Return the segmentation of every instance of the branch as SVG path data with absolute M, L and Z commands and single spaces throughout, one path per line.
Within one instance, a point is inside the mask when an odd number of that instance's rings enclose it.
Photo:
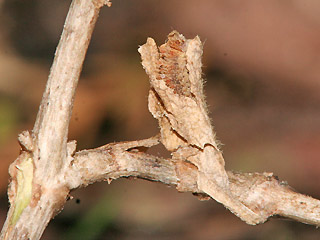
M 167 42 L 158 49 L 153 39 L 149 39 L 146 45 L 140 47 L 143 61 L 143 65 L 150 77 L 151 88 L 149 96 L 149 109 L 154 117 L 158 119 L 161 130 L 159 136 L 139 141 L 113 143 L 94 149 L 75 152 L 76 146 L 75 140 L 67 143 L 68 126 L 71 114 L 75 90 L 85 55 L 100 8 L 110 2 L 101 0 L 74 0 L 71 5 L 40 107 L 32 135 L 26 131 L 19 135 L 19 141 L 22 147 L 20 156 L 10 165 L 9 172 L 11 177 L 8 191 L 10 206 L 6 221 L 1 233 L 0 239 L 39 239 L 48 223 L 62 208 L 71 190 L 99 181 L 105 180 L 110 183 L 113 179 L 132 176 L 160 182 L 177 187 L 178 191 L 193 192 L 203 199 L 213 198 L 224 205 L 249 224 L 263 223 L 271 216 L 276 214 L 319 226 L 320 222 L 320 201 L 297 193 L 268 173 L 243 174 L 228 172 L 224 169 L 224 160 L 215 140 L 215 135 L 208 116 L 203 94 L 201 74 L 201 64 L 202 44 L 199 38 L 188 40 L 176 32 L 171 33 Z M 172 153 L 172 159 L 165 159 L 146 154 L 145 151 L 160 142 Z
M 202 44 L 198 36 L 193 39 L 187 39 L 176 31 L 172 31 L 169 35 L 166 43 L 158 47 L 152 38 L 148 38 L 147 42 L 139 48 L 142 60 L 142 64 L 149 76 L 151 88 L 149 92 L 149 110 L 158 121 L 160 126 L 160 140 L 172 155 L 172 160 L 177 163 L 176 165 L 179 182 L 177 186 L 178 190 L 190 190 L 185 180 L 189 183 L 188 172 L 185 166 L 187 164 L 197 170 L 193 178 L 198 188 L 197 192 L 204 193 L 222 204 L 248 224 L 254 225 L 265 222 L 270 215 L 279 214 L 312 223 L 319 224 L 319 201 L 289 192 L 280 187 L 276 181 L 272 181 L 272 175 L 257 174 L 237 175 L 228 174 L 224 167 L 224 159 L 216 141 L 214 131 L 207 112 L 203 88 L 202 72 L 201 68 Z M 309 205 L 309 209 L 305 207 L 306 201 Z M 242 180 L 240 185 L 235 181 Z M 234 180 L 232 176 L 238 176 Z
M 35 158 L 40 160 L 35 162 L 37 168 L 44 178 L 50 179 L 54 178 L 61 169 L 65 161 L 67 154 L 67 139 L 69 123 L 72 111 L 74 97 L 84 59 L 99 12 L 104 3 L 104 0 L 93 0 L 88 1 L 80 0 L 74 0 L 71 5 L 65 23 L 59 44 L 56 50 L 55 57 L 50 73 L 33 130 L 33 136 L 34 146 L 32 150 Z
M 225 167 L 225 163 L 221 152 L 215 138 L 215 134 L 208 115 L 203 91 L 202 66 L 201 60 L 202 54 L 202 44 L 198 36 L 193 39 L 187 39 L 176 31 L 172 31 L 168 36 L 167 42 L 158 48 L 155 42 L 152 38 L 148 38 L 147 43 L 141 46 L 138 51 L 140 52 L 142 60 L 142 64 L 149 76 L 151 88 L 149 95 L 149 109 L 152 114 L 159 122 L 161 135 L 161 141 L 164 145 L 172 154 L 174 159 L 184 159 L 191 163 L 198 169 L 197 182 L 199 189 L 227 207 L 231 211 L 249 224 L 256 224 L 265 221 L 264 219 L 233 196 L 229 188 L 229 182 Z M 182 170 L 180 175 L 185 175 Z
M 105 0 L 74 0 L 71 5 L 68 14 L 50 73 L 34 127 L 32 136 L 26 131 L 18 137 L 23 151 L 16 161 L 12 163 L 9 169 L 11 180 L 8 191 L 10 207 L 5 224 L 1 232 L 0 239 L 39 239 L 49 221 L 62 207 L 69 192 L 68 188 L 63 180 L 66 173 L 64 171 L 75 144 L 69 144 L 69 152 L 67 145 L 68 126 L 72 110 L 75 91 L 87 48 L 101 7 L 109 2 Z
M 179 191 L 196 193 L 202 201 L 210 199 L 208 195 L 200 189 L 197 180 L 198 170 L 191 164 L 183 160 L 175 161 L 171 159 L 166 159 L 147 154 L 141 150 L 148 148 L 159 143 L 158 136 L 153 138 L 138 141 L 114 143 L 103 146 L 96 149 L 86 150 L 80 151 L 75 154 L 71 166 L 68 182 L 73 182 L 75 187 L 83 187 L 97 181 L 110 181 L 123 177 L 135 177 L 159 182 L 176 187 Z M 235 173 L 231 171 L 227 171 L 229 181 L 230 191 L 235 198 L 239 199 L 241 203 L 252 209 L 265 221 L 270 217 L 276 215 L 291 218 L 304 223 L 320 226 L 320 201 L 316 199 L 294 192 L 288 185 L 283 182 L 278 180 L 272 173 Z M 183 169 L 183 176 L 178 172 Z

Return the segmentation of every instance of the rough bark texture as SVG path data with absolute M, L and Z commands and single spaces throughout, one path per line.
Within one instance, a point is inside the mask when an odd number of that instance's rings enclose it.
M 320 225 L 320 201 L 292 191 L 287 185 L 279 181 L 270 173 L 237 173 L 227 172 L 224 167 L 224 160 L 215 140 L 215 135 L 208 116 L 204 99 L 201 72 L 202 43 L 198 37 L 188 40 L 175 31 L 169 34 L 167 43 L 158 48 L 153 39 L 149 38 L 146 44 L 139 48 L 142 58 L 142 63 L 150 78 L 149 110 L 160 123 L 160 134 L 151 138 L 137 141 L 113 143 L 94 149 L 75 152 L 76 146 L 75 140 L 67 143 L 68 126 L 73 104 L 74 94 L 84 58 L 100 8 L 105 4 L 110 5 L 108 1 L 74 0 L 71 5 L 40 107 L 36 122 L 32 134 L 26 131 L 19 135 L 19 141 L 21 145 L 21 155 L 10 165 L 9 172 L 11 177 L 8 191 L 10 208 L 1 233 L 0 239 L 39 239 L 48 223 L 62 208 L 71 190 L 99 181 L 110 181 L 118 178 L 131 176 L 160 182 L 176 187 L 178 191 L 188 191 L 196 194 L 202 199 L 214 199 L 220 202 L 249 224 L 264 223 L 270 216 L 279 215 L 292 218 L 305 223 Z M 161 142 L 172 154 L 172 159 L 165 159 L 146 154 L 145 150 Z
M 224 160 L 215 139 L 215 134 L 211 125 L 206 108 L 205 98 L 203 93 L 202 66 L 201 62 L 202 52 L 202 44 L 199 37 L 189 40 L 185 39 L 184 36 L 173 30 L 169 35 L 166 43 L 162 45 L 158 49 L 153 39 L 148 38 L 147 43 L 139 48 L 142 59 L 142 63 L 150 79 L 151 89 L 149 95 L 149 110 L 158 121 L 161 129 L 161 140 L 167 149 L 172 152 L 174 159 L 179 159 L 190 162 L 198 169 L 197 182 L 199 189 L 227 207 L 234 213 L 249 224 L 255 224 L 266 221 L 251 209 L 240 202 L 230 191 L 228 177 L 224 167 Z M 186 173 L 180 171 L 181 176 Z

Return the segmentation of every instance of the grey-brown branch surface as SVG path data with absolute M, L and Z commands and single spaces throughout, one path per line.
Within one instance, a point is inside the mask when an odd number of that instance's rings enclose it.
M 178 191 L 194 193 L 201 200 L 207 200 L 211 199 L 209 195 L 200 189 L 197 179 L 198 169 L 184 159 L 179 160 L 162 158 L 151 155 L 144 152 L 145 149 L 153 146 L 159 144 L 159 135 L 149 139 L 127 142 L 112 143 L 95 149 L 79 151 L 74 155 L 74 159 L 71 163 L 72 169 L 70 177 L 70 181 L 77 179 L 75 185 L 85 186 L 94 182 L 103 180 L 110 182 L 121 177 L 135 177 L 160 182 L 177 188 Z M 236 173 L 231 171 L 227 171 L 229 185 L 229 189 L 233 197 L 237 199 L 265 220 L 272 216 L 277 215 L 294 219 L 301 222 L 319 226 L 320 224 L 320 201 L 311 197 L 298 193 L 294 192 L 286 183 L 281 181 L 271 173 Z
M 135 177 L 160 182 L 175 187 L 180 192 L 192 192 L 202 200 L 214 199 L 228 208 L 236 215 L 249 224 L 263 223 L 272 215 L 279 215 L 317 226 L 320 226 L 320 201 L 316 199 L 292 191 L 289 186 L 280 181 L 270 173 L 235 173 L 225 170 L 223 155 L 217 145 L 214 130 L 208 115 L 204 98 L 201 66 L 202 44 L 199 38 L 187 39 L 176 31 L 171 32 L 166 43 L 158 47 L 152 38 L 148 38 L 147 43 L 139 48 L 142 59 L 142 64 L 150 78 L 149 107 L 150 112 L 159 122 L 160 132 L 157 136 L 142 140 L 107 144 L 98 148 L 76 152 L 76 141 L 67 141 L 68 127 L 73 105 L 73 99 L 85 55 L 100 8 L 105 4 L 110 5 L 108 1 L 100 0 L 74 0 L 71 5 L 42 100 L 36 122 L 32 133 L 25 131 L 18 136 L 22 152 L 9 168 L 10 180 L 8 191 L 10 206 L 6 221 L 1 232 L 0 239 L 39 239 L 51 219 L 62 210 L 71 190 L 100 181 L 110 181 L 123 177 Z M 173 154 L 170 160 L 145 153 L 147 149 L 161 143 Z
M 223 157 L 215 138 L 215 134 L 208 115 L 203 91 L 202 66 L 201 60 L 203 46 L 198 36 L 193 39 L 187 39 L 176 31 L 172 31 L 168 36 L 166 43 L 158 47 L 152 38 L 148 38 L 147 42 L 139 48 L 142 60 L 142 64 L 149 76 L 150 81 L 149 102 L 149 110 L 158 121 L 160 126 L 160 140 L 163 144 L 172 154 L 172 161 L 176 162 L 177 175 L 179 179 L 177 190 L 190 190 L 184 183 L 187 175 L 185 165 L 187 163 L 197 170 L 194 176 L 198 191 L 207 195 L 221 203 L 244 221 L 253 225 L 265 222 L 271 215 L 278 214 L 291 217 L 305 208 L 305 201 L 296 202 L 298 195 L 289 195 L 279 190 L 284 188 L 277 187 L 276 180 L 271 181 L 273 174 L 228 174 L 225 169 Z M 308 214 L 314 221 L 306 220 L 304 222 L 312 222 L 318 225 L 320 220 L 319 216 L 320 205 L 318 199 L 314 201 Z M 290 212 L 284 213 L 283 209 L 287 203 L 292 207 Z M 244 176 L 251 180 L 256 182 L 248 183 Z M 241 182 L 234 179 L 241 176 Z M 270 179 L 270 181 L 261 182 L 262 179 Z M 266 191 L 262 196 L 262 188 Z M 259 187 L 254 184 L 259 181 Z M 294 216 L 297 220 L 302 218 Z M 279 202 L 274 202 L 275 198 Z M 274 192 L 275 188 L 279 191 Z

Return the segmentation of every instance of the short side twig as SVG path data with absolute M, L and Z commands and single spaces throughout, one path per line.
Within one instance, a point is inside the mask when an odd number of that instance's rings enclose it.
M 96 181 L 104 180 L 109 181 L 122 177 L 135 177 L 160 182 L 175 187 L 180 191 L 196 193 L 202 200 L 211 199 L 199 187 L 197 180 L 198 170 L 191 164 L 181 159 L 177 161 L 161 158 L 139 151 L 141 147 L 150 147 L 159 141 L 155 138 L 138 141 L 108 144 L 102 147 L 95 149 L 79 151 L 74 155 L 74 159 L 70 165 L 69 178 L 68 182 L 74 182 L 74 186 L 85 186 Z M 227 171 L 231 194 L 249 208 L 254 210 L 261 218 L 266 219 L 272 216 L 277 215 L 290 218 L 305 223 L 320 226 L 320 201 L 311 197 L 295 192 L 285 183 L 279 180 L 271 173 L 235 173 L 231 171 Z M 182 168 L 185 175 L 179 174 Z

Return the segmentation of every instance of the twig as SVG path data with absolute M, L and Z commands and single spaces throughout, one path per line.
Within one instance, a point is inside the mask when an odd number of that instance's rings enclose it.
M 79 186 L 83 186 L 98 181 L 109 181 L 124 177 L 135 177 L 159 182 L 176 187 L 179 191 L 196 193 L 202 201 L 210 199 L 207 194 L 200 189 L 197 180 L 198 170 L 191 164 L 184 161 L 174 161 L 170 159 L 161 158 L 139 151 L 142 147 L 146 148 L 158 144 L 157 137 L 148 139 L 137 141 L 108 144 L 97 149 L 85 150 L 77 152 L 74 156 L 68 182 L 73 181 L 74 187 Z M 230 190 L 234 197 L 238 199 L 249 208 L 254 210 L 265 221 L 270 217 L 276 215 L 291 218 L 304 223 L 320 226 L 320 201 L 316 199 L 295 192 L 285 183 L 281 181 L 271 173 L 236 173 L 231 171 L 227 171 L 229 182 Z M 179 171 L 183 170 L 183 176 Z
M 151 89 L 149 93 L 149 109 L 153 116 L 158 119 L 161 131 L 161 140 L 167 150 L 171 151 L 174 159 L 184 159 L 191 163 L 198 169 L 197 182 L 199 189 L 227 207 L 231 211 L 249 224 L 257 224 L 266 220 L 239 201 L 239 199 L 234 197 L 230 191 L 228 178 L 223 157 L 219 149 L 215 138 L 215 134 L 208 115 L 203 91 L 202 68 L 201 58 L 202 56 L 202 44 L 198 36 L 193 39 L 187 39 L 176 31 L 172 31 L 168 36 L 167 42 L 158 48 L 155 42 L 152 38 L 148 38 L 147 43 L 139 48 L 142 59 L 142 64 L 150 78 Z M 182 169 L 180 175 L 185 175 Z
M 0 239 L 39 239 L 51 218 L 60 210 L 64 203 L 69 190 L 64 181 L 65 171 L 65 165 L 72 151 L 68 152 L 67 143 L 68 127 L 73 105 L 74 94 L 78 81 L 87 48 L 101 7 L 109 2 L 104 0 L 74 0 L 71 5 L 65 23 L 63 31 L 56 53 L 34 127 L 32 137 L 25 131 L 19 138 L 23 152 L 19 157 L 10 167 L 9 172 L 12 178 L 8 191 L 10 207 L 5 224 L 2 230 Z
M 265 222 L 272 215 L 279 214 L 318 225 L 320 220 L 319 209 L 319 201 L 299 194 L 295 194 L 286 188 L 282 187 L 269 174 L 249 174 L 237 175 L 227 174 L 224 165 L 224 160 L 215 140 L 215 135 L 208 116 L 204 99 L 202 73 L 201 68 L 202 44 L 198 36 L 193 39 L 185 39 L 183 35 L 174 30 L 169 35 L 166 43 L 158 47 L 152 38 L 148 38 L 147 43 L 138 48 L 142 58 L 142 64 L 149 76 L 151 88 L 149 95 L 149 109 L 152 114 L 159 122 L 161 135 L 160 140 L 168 150 L 172 152 L 172 160 L 176 162 L 177 174 L 179 179 L 178 190 L 189 190 L 189 184 L 184 183 L 185 179 L 190 183 L 185 165 L 187 163 L 197 170 L 194 178 L 199 192 L 204 193 L 221 203 L 244 221 L 253 225 Z M 229 179 L 231 175 L 239 178 Z M 237 181 L 241 182 L 240 186 Z
M 279 181 L 270 173 L 239 174 L 225 171 L 223 157 L 217 146 L 212 128 L 205 109 L 204 98 L 202 94 L 202 82 L 195 82 L 201 79 L 201 43 L 199 39 L 187 40 L 181 35 L 174 32 L 166 45 L 159 52 L 152 39 L 148 39 L 150 48 L 145 49 L 143 63 L 151 78 L 151 89 L 149 99 L 149 109 L 159 121 L 162 135 L 143 140 L 108 144 L 97 149 L 85 150 L 75 153 L 76 142 L 67 142 L 68 127 L 73 103 L 74 94 L 84 58 L 100 8 L 109 2 L 94 0 L 74 0 L 71 5 L 42 101 L 32 135 L 26 131 L 18 136 L 22 149 L 20 156 L 11 165 L 9 171 L 11 178 L 8 191 L 10 207 L 6 221 L 1 233 L 0 239 L 39 239 L 48 223 L 62 208 L 71 190 L 99 181 L 105 180 L 110 182 L 114 179 L 131 176 L 160 182 L 177 187 L 177 191 L 186 191 L 195 193 L 202 199 L 213 198 L 221 202 L 241 218 L 251 224 L 261 223 L 276 214 L 319 226 L 320 222 L 320 201 L 294 192 L 286 185 Z M 173 154 L 172 159 L 165 159 L 146 154 L 145 150 L 159 143 L 161 141 Z M 151 64 L 147 66 L 148 58 Z

